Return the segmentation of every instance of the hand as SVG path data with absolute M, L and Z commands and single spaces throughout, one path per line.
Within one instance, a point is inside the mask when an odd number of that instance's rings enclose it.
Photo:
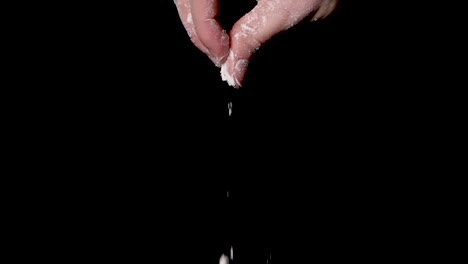
M 194 45 L 208 56 L 216 66 L 221 67 L 221 78 L 230 85 L 237 88 L 241 87 L 245 77 L 250 59 L 256 50 L 275 35 L 296 25 L 303 20 L 315 21 L 326 17 L 334 11 L 338 5 L 339 0 L 257 0 L 257 5 L 234 24 L 229 34 L 222 27 L 217 21 L 219 0 L 174 0 L 181 20 L 188 34 Z

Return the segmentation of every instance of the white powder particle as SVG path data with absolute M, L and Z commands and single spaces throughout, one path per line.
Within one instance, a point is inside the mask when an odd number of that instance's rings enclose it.
M 189 24 L 193 24 L 193 22 L 192 13 L 188 13 L 186 20 L 187 23 Z
M 229 264 L 229 260 L 227 256 L 223 254 L 222 254 L 219 261 L 219 264 Z
M 256 34 L 256 30 L 253 28 L 245 24 L 243 24 L 242 23 L 241 28 L 244 32 L 249 32 L 253 34 Z

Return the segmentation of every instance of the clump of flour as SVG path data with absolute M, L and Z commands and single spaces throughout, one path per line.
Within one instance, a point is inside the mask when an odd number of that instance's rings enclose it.
M 248 63 L 249 62 L 245 59 L 240 59 L 231 51 L 228 57 L 228 59 L 221 67 L 221 76 L 222 80 L 227 82 L 230 86 L 237 88 L 241 87 L 241 83 L 238 78 L 239 78 L 239 75 L 242 79 L 247 69 Z M 229 69 L 228 64 L 233 63 L 234 61 L 234 67 L 231 69 L 232 73 L 229 72 L 230 68 Z
M 221 76 L 222 80 L 227 82 L 230 86 L 232 86 L 236 87 L 237 84 L 238 86 L 238 81 L 229 73 L 228 72 L 226 63 L 224 63 L 221 67 Z
M 234 53 L 231 51 L 229 54 L 228 59 L 221 67 L 221 76 L 222 80 L 227 82 L 230 86 L 232 86 L 236 88 L 240 87 L 240 82 L 232 74 L 228 72 L 228 67 L 227 65 L 229 61 L 235 61 L 236 57 Z M 231 70 L 236 71 L 237 65 L 239 63 L 236 63 L 236 66 Z

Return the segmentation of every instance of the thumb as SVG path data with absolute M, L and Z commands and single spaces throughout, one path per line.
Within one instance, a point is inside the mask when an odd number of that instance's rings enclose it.
M 223 80 L 228 82 L 228 84 L 236 88 L 241 87 L 246 73 L 249 62 L 254 52 L 275 35 L 295 25 L 305 18 L 315 7 L 308 1 L 295 1 L 293 6 L 290 0 L 273 0 L 271 1 L 258 1 L 258 3 L 254 8 L 235 23 L 230 33 L 231 43 L 229 56 L 221 68 L 221 76 Z

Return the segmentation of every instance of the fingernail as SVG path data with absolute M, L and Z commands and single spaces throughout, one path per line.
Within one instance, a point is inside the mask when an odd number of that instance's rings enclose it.
M 214 51 L 212 50 L 209 51 L 210 55 L 212 56 L 211 59 L 216 66 L 219 67 L 225 62 L 229 54 L 229 36 L 225 30 L 222 30 L 219 38 L 220 42 L 220 45 L 219 50 Z
M 246 72 L 248 67 L 248 61 L 244 59 L 240 59 L 242 60 L 237 61 L 234 68 L 233 76 L 239 88 L 241 86 L 240 84 L 244 81 Z
M 210 55 L 209 56 L 211 60 L 216 66 L 217 67 L 221 67 L 225 61 L 227 57 L 228 56 L 217 57 Z

